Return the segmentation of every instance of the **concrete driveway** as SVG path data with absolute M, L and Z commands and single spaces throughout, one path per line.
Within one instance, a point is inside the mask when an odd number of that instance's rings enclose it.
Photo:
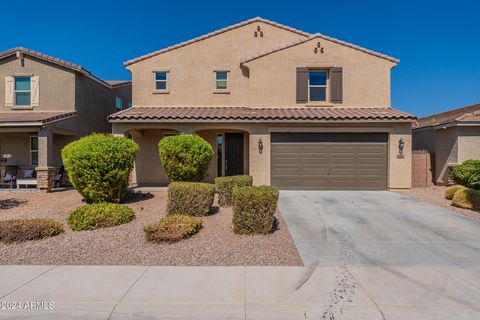
M 447 209 L 438 207 L 397 193 L 368 191 L 281 191 L 279 205 L 305 266 L 399 266 L 422 267 L 480 267 L 480 223 Z

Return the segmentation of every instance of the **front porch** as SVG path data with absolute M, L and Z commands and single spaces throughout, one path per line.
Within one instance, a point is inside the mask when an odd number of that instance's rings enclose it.
M 214 156 L 210 164 L 206 175 L 203 181 L 213 183 L 215 178 L 219 176 L 225 176 L 249 174 L 250 166 L 250 134 L 245 128 L 224 126 L 220 126 L 216 128 L 208 127 L 187 128 L 176 125 L 171 125 L 160 128 L 150 128 L 144 127 L 128 128 L 120 133 L 116 131 L 116 134 L 128 136 L 140 145 L 140 149 L 131 178 L 131 187 L 158 187 L 167 186 L 169 181 L 160 162 L 158 146 L 160 140 L 166 137 L 182 133 L 192 133 L 197 134 L 208 142 L 214 150 Z
M 54 187 L 55 179 L 64 178 L 65 175 L 57 176 L 62 166 L 61 149 L 76 138 L 75 134 L 51 123 L 73 117 L 73 115 L 42 113 L 29 115 L 25 113 L 21 114 L 9 113 L 0 120 L 0 189 L 32 188 L 48 192 Z

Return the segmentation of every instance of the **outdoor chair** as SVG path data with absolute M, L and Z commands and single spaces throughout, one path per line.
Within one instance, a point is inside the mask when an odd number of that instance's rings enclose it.
M 16 166 L 5 166 L 5 173 L 3 177 L 3 180 L 1 184 L 2 187 L 7 187 L 11 189 L 15 184 L 17 176 L 18 167 Z
M 59 173 L 54 176 L 54 186 L 55 188 L 59 188 L 61 185 L 63 178 L 65 174 L 65 167 L 62 165 L 59 170 L 58 172 Z

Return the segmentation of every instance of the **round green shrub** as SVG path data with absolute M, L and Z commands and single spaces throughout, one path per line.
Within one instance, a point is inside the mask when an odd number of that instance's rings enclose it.
M 170 181 L 201 181 L 205 176 L 214 153 L 211 145 L 206 141 L 197 135 L 184 134 L 163 138 L 159 143 L 159 153 L 162 166 L 165 168 L 166 174 Z
M 152 242 L 174 242 L 191 236 L 197 233 L 202 228 L 202 223 L 201 219 L 192 216 L 176 214 L 177 215 L 170 215 L 162 219 L 157 223 L 145 226 L 144 231 L 146 240 Z
M 445 198 L 450 200 L 453 199 L 454 196 L 457 191 L 460 190 L 466 189 L 467 188 L 461 185 L 453 185 L 445 190 L 444 194 Z
M 9 243 L 40 239 L 47 237 L 52 237 L 64 232 L 63 225 L 57 221 L 46 219 L 16 219 L 12 220 L 0 221 L 0 242 Z
M 66 171 L 73 186 L 85 199 L 89 203 L 112 202 L 117 203 L 121 201 L 125 193 L 128 186 L 129 175 L 133 167 L 134 161 L 139 148 L 135 142 L 129 139 L 122 137 L 117 137 L 110 134 L 94 134 L 70 143 L 62 149 L 62 156 Z
M 215 184 L 216 190 L 219 195 L 219 204 L 222 206 L 231 206 L 233 199 L 233 189 L 236 187 L 252 186 L 253 182 L 253 177 L 248 175 L 236 175 L 238 176 L 233 176 L 219 177 L 215 178 Z
M 476 189 L 480 189 L 480 160 L 465 160 L 462 164 L 455 166 L 452 170 L 452 176 L 454 181 L 458 184 L 471 188 Z
M 72 212 L 68 218 L 68 224 L 73 231 L 77 231 L 92 230 L 120 225 L 132 221 L 135 217 L 134 211 L 126 205 L 109 203 L 99 203 L 97 204 L 88 204 L 78 208 Z

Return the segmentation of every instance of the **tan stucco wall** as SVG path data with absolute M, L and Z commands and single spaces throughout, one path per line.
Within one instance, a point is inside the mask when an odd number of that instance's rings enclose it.
M 38 133 L 34 131 L 30 132 L 0 132 L 0 154 L 11 154 L 12 158 L 7 160 L 7 165 L 26 166 L 30 166 L 30 136 L 36 136 Z
M 473 159 L 480 159 L 480 127 L 459 127 L 458 148 L 458 162 L 460 163 L 466 160 Z
M 411 123 L 384 124 L 380 123 L 376 124 L 367 123 L 335 124 L 312 125 L 307 123 L 292 125 L 287 124 L 267 125 L 259 123 L 239 123 L 233 124 L 211 123 L 170 124 L 114 123 L 113 128 L 114 134 L 122 135 L 134 131 L 143 132 L 142 136 L 132 135 L 135 141 L 139 142 L 141 151 L 137 157 L 137 181 L 138 185 L 166 183 L 167 181 L 162 170 L 158 156 L 157 144 L 161 137 L 161 132 L 158 128 L 167 128 L 183 132 L 197 132 L 204 137 L 215 147 L 215 141 L 216 133 L 226 131 L 246 131 L 245 138 L 250 144 L 245 148 L 246 166 L 245 172 L 253 176 L 255 185 L 270 184 L 270 155 L 271 151 L 270 144 L 270 132 L 385 132 L 389 134 L 388 189 L 394 189 L 411 188 L 411 155 L 412 151 L 411 128 Z M 205 181 L 212 181 L 216 174 L 216 158 L 215 155 L 209 170 L 209 176 Z M 406 142 L 403 155 L 399 157 L 398 142 L 401 137 Z M 261 155 L 258 150 L 258 141 L 261 137 L 264 147 Z M 143 170 L 148 173 L 144 175 Z M 158 166 L 153 165 L 158 162 Z
M 34 75 L 39 76 L 39 106 L 33 108 L 34 111 L 73 111 L 75 108 L 75 72 L 69 69 L 63 68 L 57 65 L 25 55 L 24 56 L 24 66 L 21 65 L 21 61 L 14 56 L 0 60 L 0 111 L 9 111 L 13 108 L 5 106 L 5 77 L 9 76 Z M 17 110 L 17 112 L 30 112 L 27 110 Z
M 416 130 L 413 132 L 414 146 L 414 150 L 427 150 L 434 153 L 435 161 L 435 182 L 442 184 L 448 183 L 448 164 L 453 164 L 459 162 L 458 151 L 458 127 L 450 127 L 450 128 L 434 130 Z
M 394 63 L 351 48 L 321 39 L 313 39 L 304 43 L 252 61 L 246 64 L 249 69 L 249 101 L 251 106 L 292 107 L 305 105 L 296 103 L 296 67 L 302 67 L 326 69 L 333 67 L 343 67 L 343 104 L 333 104 L 329 101 L 329 80 L 327 84 L 327 102 L 313 102 L 306 105 L 360 107 L 390 107 L 390 71 L 395 65 Z M 324 53 L 314 53 L 314 49 L 319 41 L 325 49 Z
M 239 106 L 248 104 L 248 79 L 243 75 L 240 66 L 240 61 L 245 58 L 306 37 L 301 35 L 263 23 L 253 23 L 163 54 L 155 56 L 127 67 L 132 72 L 133 90 L 133 105 L 194 105 L 223 106 L 228 105 Z M 229 71 L 230 94 L 214 94 L 215 89 L 214 70 Z M 169 69 L 167 88 L 170 94 L 153 94 L 154 76 L 153 71 L 160 71 Z M 259 25 L 263 31 L 264 36 L 255 38 L 253 33 Z

